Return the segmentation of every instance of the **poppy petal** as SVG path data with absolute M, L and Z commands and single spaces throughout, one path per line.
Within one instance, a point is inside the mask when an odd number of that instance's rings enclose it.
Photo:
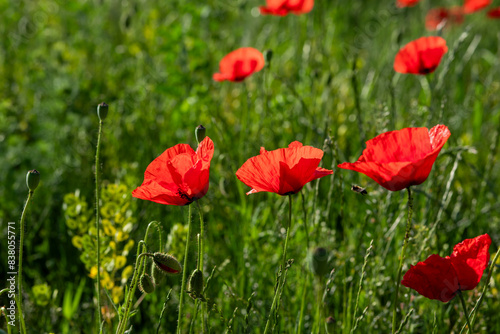
M 429 37 L 422 37 L 407 44 L 399 50 L 394 61 L 394 71 L 405 74 L 407 73 L 424 75 L 434 72 L 441 60 L 443 55 L 448 51 L 448 47 L 446 46 L 446 42 L 443 38 L 436 36 Z
M 446 303 L 454 297 L 459 288 L 457 275 L 449 257 L 443 258 L 439 255 L 433 254 L 424 261 L 422 262 L 418 262 L 417 265 L 411 267 L 405 274 L 401 283 L 405 286 L 415 290 L 421 295 L 430 299 L 435 299 Z
M 256 49 L 249 47 L 244 47 L 233 51 L 226 55 L 219 63 L 219 73 L 215 73 L 212 78 L 216 81 L 222 81 L 227 80 L 235 82 L 240 82 L 250 75 L 263 69 L 265 62 L 263 54 Z
M 452 264 L 458 276 L 461 290 L 470 290 L 475 288 L 479 283 L 485 269 L 487 268 L 490 257 L 489 250 L 492 240 L 488 234 L 485 234 L 472 239 L 467 239 L 456 245 L 451 256 L 450 256 Z
M 492 1 L 490 0 L 465 0 L 463 8 L 464 12 L 464 13 L 469 14 L 481 10 L 486 7 L 490 5 Z

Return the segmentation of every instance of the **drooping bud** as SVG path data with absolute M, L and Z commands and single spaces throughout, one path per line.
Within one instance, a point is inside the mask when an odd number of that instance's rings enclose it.
M 182 267 L 180 263 L 173 255 L 167 253 L 163 253 L 155 252 L 153 258 L 154 262 L 158 269 L 159 269 L 164 273 L 168 275 L 176 275 L 182 273 Z
M 165 279 L 165 274 L 162 270 L 157 267 L 155 263 L 153 263 L 151 267 L 151 275 L 156 286 L 158 286 L 162 284 Z
M 327 333 L 334 333 L 335 331 L 335 322 L 336 324 L 334 317 L 330 316 L 326 319 L 326 325 Z
M 144 293 L 149 294 L 155 291 L 155 286 L 151 278 L 148 274 L 143 274 L 140 278 L 139 286 L 139 290 Z
M 198 143 L 198 144 L 205 138 L 206 134 L 206 128 L 202 125 L 200 125 L 196 127 L 195 132 L 196 139 Z
M 39 183 L 40 179 L 40 173 L 35 169 L 28 171 L 27 175 L 26 176 L 26 180 L 27 186 L 30 191 L 34 191 L 37 187 Z
M 188 291 L 189 291 L 192 298 L 196 298 L 197 296 L 201 296 L 203 292 L 203 288 L 204 284 L 203 279 L 203 274 L 201 270 L 195 269 L 192 273 L 189 279 L 188 284 Z
M 104 121 L 106 119 L 108 111 L 108 106 L 106 103 L 102 102 L 97 107 L 97 113 L 100 120 L 100 121 Z
M 328 262 L 328 253 L 326 249 L 322 247 L 318 247 L 313 251 L 311 261 L 311 267 L 313 272 L 316 276 L 321 277 L 327 274 L 330 270 L 330 268 Z

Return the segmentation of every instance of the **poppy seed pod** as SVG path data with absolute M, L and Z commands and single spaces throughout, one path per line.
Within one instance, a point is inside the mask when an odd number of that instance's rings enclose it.
M 202 125 L 200 125 L 196 127 L 195 132 L 195 136 L 198 143 L 198 144 L 205 138 L 206 134 L 206 128 Z
M 159 269 L 163 272 L 168 275 L 176 275 L 182 272 L 182 267 L 178 260 L 173 256 L 170 254 L 166 253 L 162 253 L 156 252 L 155 254 L 154 252 L 153 260 L 158 269 Z
M 104 121 L 106 119 L 108 111 L 108 106 L 106 103 L 102 102 L 97 107 L 97 113 L 100 120 L 100 121 Z
M 192 273 L 189 279 L 188 284 L 188 290 L 193 298 L 195 298 L 202 295 L 204 282 L 203 281 L 203 274 L 201 270 L 195 269 Z
M 328 252 L 325 248 L 321 247 L 317 247 L 313 252 L 312 254 L 311 263 L 311 268 L 313 272 L 316 276 L 321 277 L 327 274 L 330 270 L 330 268 L 328 264 Z
M 153 282 L 151 278 L 148 274 L 143 274 L 140 278 L 139 286 L 139 290 L 144 293 L 149 294 L 155 291 L 155 285 Z
M 39 183 L 40 179 L 40 173 L 35 169 L 28 171 L 27 175 L 26 176 L 26 180 L 27 186 L 30 191 L 34 191 L 37 187 Z

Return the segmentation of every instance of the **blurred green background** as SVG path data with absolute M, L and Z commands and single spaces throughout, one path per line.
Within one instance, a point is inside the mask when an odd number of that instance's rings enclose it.
M 425 31 L 425 13 L 433 6 L 461 5 L 461 1 L 422 1 L 414 8 L 398 9 L 392 1 L 316 1 L 313 11 L 307 15 L 279 17 L 259 15 L 258 8 L 264 1 L 107 1 L 0 1 L 0 184 L 0 234 L 5 241 L 8 221 L 18 222 L 27 193 L 24 174 L 32 168 L 41 172 L 41 182 L 27 216 L 24 268 L 24 306 L 29 332 L 91 333 L 96 328 L 93 282 L 72 239 L 75 234 L 68 226 L 64 195 L 77 193 L 82 203 L 87 203 L 89 225 L 94 203 L 94 163 L 98 124 L 96 105 L 103 101 L 109 104 L 109 115 L 105 122 L 101 155 L 103 185 L 118 184 L 126 187 L 127 214 L 133 222 L 128 238 L 138 244 L 151 220 L 162 222 L 162 240 L 171 239 L 167 250 L 182 259 L 183 250 L 182 227 L 187 220 L 187 208 L 167 206 L 130 198 L 130 192 L 141 184 L 146 166 L 167 148 L 183 142 L 195 147 L 194 128 L 203 123 L 215 145 L 208 194 L 200 201 L 207 227 L 205 277 L 217 266 L 208 294 L 217 304 L 225 319 L 215 312 L 211 317 L 212 332 L 223 333 L 231 316 L 233 333 L 259 333 L 263 328 L 272 300 L 275 273 L 280 263 L 287 211 L 287 198 L 272 194 L 244 195 L 249 189 L 233 175 L 245 160 L 259 153 L 261 145 L 269 150 L 284 147 L 294 140 L 326 150 L 321 166 L 336 169 L 333 175 L 303 188 L 304 199 L 294 195 L 294 216 L 289 252 L 295 262 L 289 272 L 278 327 L 284 333 L 295 332 L 304 286 L 306 290 L 304 334 L 333 315 L 335 332 L 350 332 L 353 308 L 365 252 L 371 240 L 375 240 L 359 302 L 360 310 L 369 307 L 358 325 L 358 332 L 389 331 L 395 278 L 404 233 L 406 193 L 390 193 L 363 175 L 334 167 L 344 161 L 354 162 L 362 152 L 364 141 L 386 131 L 413 126 L 447 125 L 452 133 L 425 183 L 414 188 L 414 225 L 405 268 L 435 252 L 445 257 L 456 243 L 488 232 L 493 240 L 491 254 L 498 248 L 500 215 L 499 190 L 500 67 L 498 21 L 486 19 L 484 11 L 466 17 L 464 24 L 440 32 L 450 48 L 436 72 L 426 77 L 396 74 L 391 66 L 399 47 L 421 36 L 436 34 Z M 446 304 L 427 300 L 404 287 L 400 298 L 405 310 L 415 308 L 406 328 L 411 333 L 456 332 L 465 322 L 457 301 Z M 223 55 L 243 45 L 273 52 L 272 62 L 242 83 L 218 82 L 211 80 Z M 150 333 L 155 328 L 168 290 L 174 287 L 161 327 L 169 333 L 175 328 L 180 280 L 174 277 L 144 299 L 132 321 L 135 332 Z M 334 273 L 321 316 L 316 315 L 317 295 L 324 291 L 325 277 L 315 280 L 306 275 L 308 252 L 318 245 L 327 248 Z M 493 275 L 492 286 L 480 311 L 477 327 L 486 332 L 500 332 L 497 316 L 500 309 L 497 289 L 499 276 Z M 303 205 L 306 210 L 311 236 L 308 250 L 303 227 Z M 349 190 L 352 182 L 368 188 L 369 196 L 363 197 Z M 470 308 L 477 298 L 484 280 L 476 290 L 465 294 Z M 187 318 L 192 317 L 195 303 L 188 299 Z M 127 266 L 135 262 L 135 245 L 127 259 Z M 116 316 L 105 325 L 109 333 L 117 322 Z M 6 258 L 7 246 L 2 242 L 0 259 Z M 6 272 L 6 261 L 0 261 L 0 272 Z M 437 221 L 436 233 L 428 233 Z M 0 306 L 9 302 L 3 295 Z

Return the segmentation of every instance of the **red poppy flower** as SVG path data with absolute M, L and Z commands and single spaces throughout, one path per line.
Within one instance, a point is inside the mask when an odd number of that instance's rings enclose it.
M 464 13 L 469 14 L 480 10 L 486 7 L 491 4 L 491 0 L 465 0 L 463 8 L 464 12 Z
M 399 191 L 413 185 L 418 185 L 424 182 L 427 178 L 434 162 L 441 149 L 450 135 L 449 129 L 444 125 L 437 125 L 429 130 L 426 128 L 405 128 L 401 130 L 387 132 L 367 141 L 366 148 L 356 163 L 343 163 L 338 165 L 339 168 L 352 170 L 363 173 L 385 188 L 392 191 Z
M 286 148 L 282 148 L 271 151 L 267 151 L 261 146 L 260 155 L 248 159 L 238 170 L 236 174 L 239 180 L 253 188 L 246 195 L 263 191 L 276 193 L 280 195 L 288 195 L 298 193 L 306 183 L 333 173 L 333 171 L 318 167 L 323 154 L 322 150 L 309 146 L 304 146 L 299 141 L 294 141 Z
M 485 234 L 472 239 L 467 239 L 455 246 L 452 255 L 444 258 L 438 255 L 434 254 L 429 257 L 423 262 L 418 262 L 417 265 L 411 267 L 405 274 L 401 283 L 405 286 L 415 290 L 420 294 L 430 299 L 436 299 L 446 303 L 453 298 L 458 291 L 472 290 L 478 285 L 490 259 L 489 248 L 492 241 L 488 234 Z
M 265 15 L 267 14 L 279 16 L 284 16 L 290 13 L 297 15 L 304 14 L 310 12 L 313 8 L 314 4 L 314 0 L 266 0 L 266 6 L 262 6 L 259 8 L 261 14 Z
M 420 74 L 422 75 L 434 72 L 440 62 L 442 57 L 448 50 L 445 40 L 440 37 L 433 36 L 429 37 L 422 37 L 407 44 L 402 48 L 400 49 L 395 58 L 394 65 L 394 69 L 396 72 L 403 73 Z
M 396 5 L 397 3 L 397 7 L 401 8 L 406 7 L 411 7 L 416 5 L 419 1 L 420 0 L 397 0 Z
M 187 144 L 179 144 L 168 149 L 150 163 L 145 172 L 144 176 L 144 180 L 141 186 L 135 189 L 132 193 L 134 197 L 162 204 L 173 205 L 187 205 L 198 199 L 202 198 L 207 192 L 209 187 L 209 173 L 210 163 L 213 156 L 214 148 L 213 142 L 209 137 L 205 137 L 199 145 L 196 152 Z
M 215 73 L 212 78 L 216 81 L 222 81 L 227 80 L 235 82 L 239 82 L 256 72 L 260 71 L 264 66 L 265 62 L 263 54 L 259 51 L 250 47 L 246 47 L 244 48 L 240 48 L 227 54 L 219 63 L 219 73 Z
M 492 19 L 496 19 L 500 18 L 500 7 L 496 7 L 488 11 L 487 16 Z
M 448 26 L 453 25 L 457 25 L 462 24 L 464 20 L 463 11 L 461 7 L 444 8 L 440 7 L 441 8 L 434 8 L 429 10 L 426 16 L 425 23 L 427 30 L 432 31 L 437 30 L 441 24 L 445 24 Z

